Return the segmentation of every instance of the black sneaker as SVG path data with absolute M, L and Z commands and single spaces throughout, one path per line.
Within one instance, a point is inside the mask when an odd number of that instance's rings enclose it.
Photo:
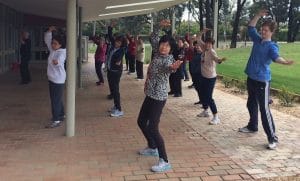
M 170 95 L 174 94 L 174 92 L 170 92 L 172 91 L 168 92 L 168 95 Z
M 54 121 L 49 124 L 44 127 L 46 128 L 55 128 L 60 126 L 61 125 L 61 121 Z
M 173 98 L 174 97 L 182 97 L 182 94 L 174 94 Z
M 195 102 L 194 105 L 197 105 L 202 103 L 199 101 L 197 102 Z

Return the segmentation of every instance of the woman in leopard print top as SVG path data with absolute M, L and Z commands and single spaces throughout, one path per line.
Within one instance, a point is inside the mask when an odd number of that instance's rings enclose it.
M 159 156 L 159 162 L 150 169 L 155 172 L 160 172 L 165 171 L 171 169 L 171 165 L 168 161 L 163 138 L 159 132 L 159 127 L 160 117 L 168 95 L 167 91 L 168 79 L 170 73 L 176 71 L 179 67 L 183 61 L 175 61 L 171 54 L 174 42 L 176 41 L 171 37 L 166 35 L 159 40 L 158 49 L 158 54 L 154 56 L 148 68 L 147 77 L 145 84 L 145 93 L 146 97 L 141 108 L 138 119 L 138 124 L 146 139 L 148 144 L 146 148 L 139 151 L 141 155 Z

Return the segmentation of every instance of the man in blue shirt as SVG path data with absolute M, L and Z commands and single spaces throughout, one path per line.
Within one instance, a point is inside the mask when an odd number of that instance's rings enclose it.
M 266 10 L 262 10 L 250 21 L 248 29 L 248 33 L 253 42 L 253 48 L 246 67 L 245 72 L 248 76 L 247 81 L 247 88 L 248 94 L 247 107 L 250 115 L 250 119 L 248 125 L 242 128 L 239 128 L 239 132 L 246 133 L 253 133 L 258 131 L 258 105 L 260 109 L 262 122 L 264 130 L 267 135 L 268 139 L 268 149 L 276 149 L 278 139 L 275 133 L 275 127 L 271 112 L 269 106 L 269 83 L 271 79 L 270 64 L 273 62 L 285 65 L 293 64 L 293 61 L 285 59 L 279 56 L 279 52 L 278 45 L 271 40 L 273 34 L 276 28 L 276 23 L 271 20 L 267 20 L 263 22 L 261 30 L 261 36 L 257 31 L 255 27 L 258 21 L 261 17 L 266 16 L 268 12 Z

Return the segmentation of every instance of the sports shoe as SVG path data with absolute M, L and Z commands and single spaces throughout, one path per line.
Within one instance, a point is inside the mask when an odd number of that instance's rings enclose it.
M 61 121 L 54 121 L 45 126 L 45 128 L 52 128 L 59 127 L 61 125 Z
M 114 106 L 108 110 L 108 112 L 112 112 L 111 113 L 115 111 L 116 109 L 116 107 Z
M 158 150 L 157 149 L 145 148 L 146 149 L 139 150 L 139 154 L 145 156 L 159 156 Z
M 110 116 L 113 117 L 120 117 L 124 115 L 124 112 L 117 109 L 111 113 Z
M 239 128 L 238 132 L 247 133 L 254 133 L 258 131 L 255 131 L 251 130 L 246 126 L 242 128 Z
M 152 166 L 151 170 L 154 172 L 163 172 L 171 169 L 171 167 L 170 163 L 166 162 L 161 158 L 160 157 L 158 164 L 153 166 Z
M 267 147 L 267 148 L 271 150 L 275 150 L 277 147 L 277 146 L 276 142 L 271 142 L 273 143 L 269 143 Z
M 216 125 L 220 123 L 220 118 L 219 120 L 218 116 L 214 116 L 213 119 L 208 123 L 211 125 Z
M 207 110 L 203 110 L 200 114 L 196 115 L 199 117 L 209 117 L 209 114 Z

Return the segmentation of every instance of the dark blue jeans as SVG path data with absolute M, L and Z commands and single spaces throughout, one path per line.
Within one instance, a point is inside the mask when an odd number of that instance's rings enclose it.
M 51 104 L 52 116 L 52 121 L 58 121 L 59 119 L 61 122 L 65 114 L 64 111 L 63 98 L 64 84 L 57 84 L 50 81 L 49 82 L 49 88 Z
M 270 111 L 269 104 L 269 81 L 263 82 L 257 81 L 250 78 L 248 78 L 247 81 L 247 88 L 248 94 L 247 107 L 249 112 L 250 118 L 247 128 L 251 130 L 256 131 L 258 130 L 258 106 L 261 114 L 261 118 L 264 130 L 267 135 L 269 143 L 270 142 L 278 141 L 278 139 L 275 133 L 275 126 L 272 115 Z
M 203 108 L 206 109 L 209 107 L 214 115 L 215 114 L 217 113 L 217 108 L 214 100 L 212 96 L 216 81 L 216 78 L 208 78 L 202 77 L 201 82 L 200 89 L 201 95 L 201 100 L 203 103 Z

